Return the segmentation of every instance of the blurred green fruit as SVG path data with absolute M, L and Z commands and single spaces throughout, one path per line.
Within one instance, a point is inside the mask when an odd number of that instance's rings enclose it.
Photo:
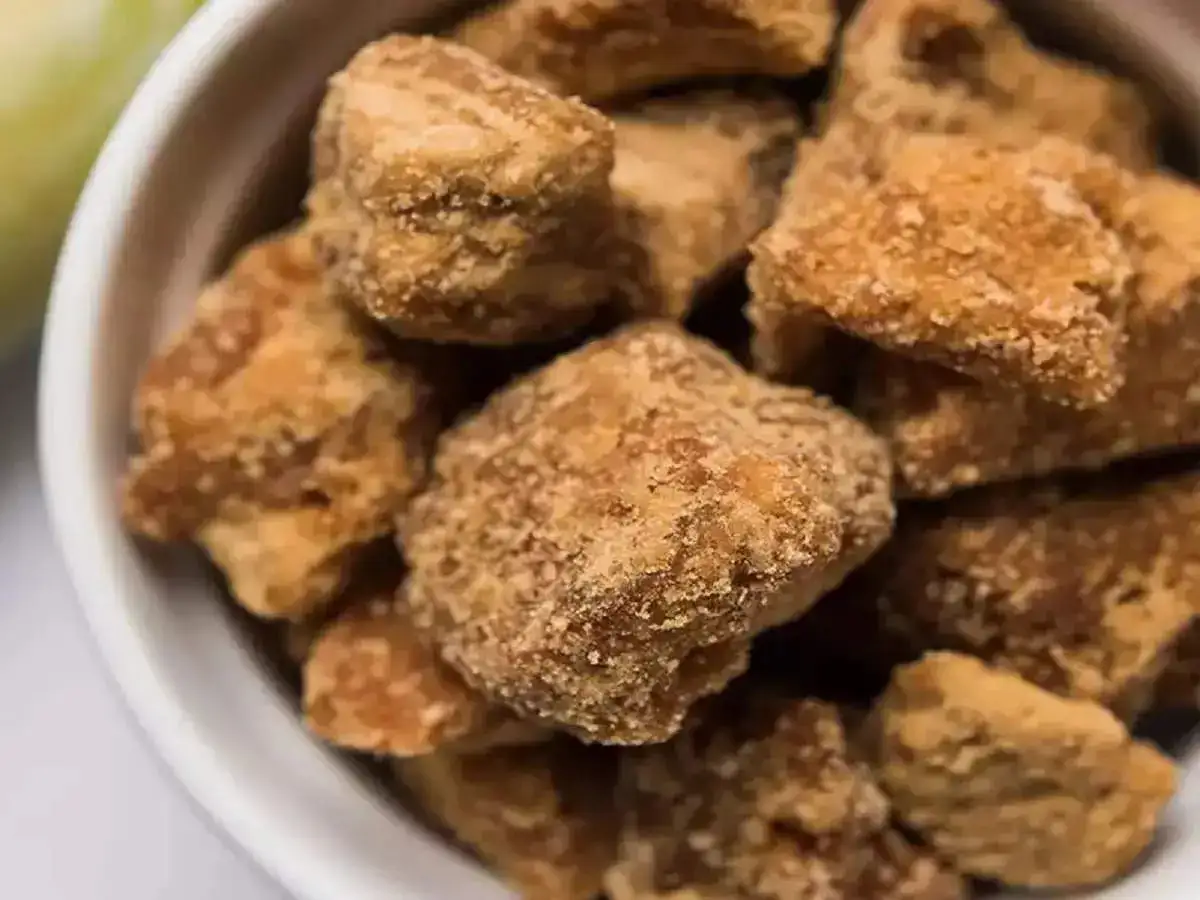
M 27 332 L 42 314 L 57 248 L 76 197 L 97 152 L 119 112 L 157 54 L 203 0 L 0 0 L 0 184 L 0 352 Z

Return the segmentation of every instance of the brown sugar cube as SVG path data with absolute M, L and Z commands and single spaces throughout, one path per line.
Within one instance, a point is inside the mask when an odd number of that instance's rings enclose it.
M 922 135 L 903 142 L 878 183 L 860 191 L 841 192 L 823 204 L 788 204 L 784 215 L 755 243 L 749 278 L 753 293 L 751 316 L 759 330 L 786 329 L 789 318 L 830 325 L 899 353 L 937 362 L 989 381 L 1015 386 L 1057 402 L 1090 407 L 1108 400 L 1121 384 L 1125 294 L 1132 267 L 1117 235 L 1103 223 L 1088 199 L 1102 181 L 1115 194 L 1125 183 L 1115 166 L 1102 156 L 1080 173 L 1078 147 L 1047 137 L 1031 153 L 1007 150 L 964 136 Z
M 306 724 L 313 733 L 337 745 L 358 751 L 402 757 L 423 755 L 445 747 L 480 749 L 498 744 L 531 743 L 545 738 L 547 733 L 496 706 L 468 685 L 428 647 L 416 629 L 403 597 L 386 590 L 353 606 L 318 635 L 306 655 L 303 670 L 303 705 Z
M 886 539 L 893 519 L 888 461 L 875 438 L 853 418 L 807 390 L 767 384 L 750 375 L 716 348 L 668 323 L 642 323 L 597 340 L 495 394 L 478 414 L 446 433 L 438 448 L 434 479 L 403 528 L 413 609 L 446 658 L 482 691 L 529 716 L 542 717 L 595 742 L 635 744 L 670 737 L 694 700 L 719 690 L 744 668 L 750 636 L 799 614 Z
M 1145 168 L 1155 159 L 1155 139 L 1152 117 L 1137 89 L 1127 81 L 1033 48 L 995 0 L 865 0 L 846 26 L 830 116 L 854 118 L 876 128 L 949 133 L 967 133 L 1024 143 L 1046 133 L 1060 135 L 1111 155 L 1130 167 Z
M 1126 318 L 1125 384 L 1108 404 L 1092 410 L 1074 410 L 1041 402 L 1029 395 L 988 388 L 943 369 L 881 355 L 865 370 L 855 406 L 890 443 L 902 493 L 935 497 L 963 487 L 1071 468 L 1097 468 L 1124 457 L 1200 443 L 1200 286 L 1200 188 L 1166 173 L 1139 179 L 1132 200 L 1113 212 L 1130 248 L 1136 272 Z
M 476 754 L 439 753 L 397 762 L 397 776 L 427 810 L 527 900 L 590 900 L 600 892 L 603 875 L 615 856 L 616 824 L 611 805 L 614 765 L 610 754 L 561 738 L 539 746 L 503 748 Z
M 848 651 L 879 659 L 881 666 L 934 648 L 969 653 L 1053 692 L 1101 703 L 1128 720 L 1147 706 L 1153 686 L 1200 606 L 1200 476 L 1188 473 L 1146 483 L 1114 481 L 1070 489 L 1065 485 L 1007 487 L 965 496 L 940 508 L 903 512 L 893 541 L 877 556 L 855 589 L 814 610 L 811 639 L 829 641 L 832 634 L 842 634 Z M 810 625 L 806 618 L 796 625 L 798 631 Z
M 684 897 L 708 900 L 784 900 L 806 896 L 826 900 L 957 900 L 968 894 L 961 879 L 941 867 L 929 854 L 910 845 L 888 823 L 888 804 L 865 765 L 854 757 L 836 709 L 813 700 L 780 700 L 758 694 L 735 704 L 720 700 L 721 715 L 704 718 L 667 743 L 631 751 L 623 757 L 617 804 L 623 813 L 618 858 L 605 881 L 610 900 L 665 900 Z
M 425 477 L 428 458 L 442 418 L 438 363 L 414 347 L 386 347 L 370 329 L 327 296 L 307 233 L 293 233 L 264 240 L 243 253 L 226 275 L 202 292 L 192 322 L 150 361 L 138 389 L 133 416 L 141 448 L 130 460 L 122 485 L 122 515 L 130 531 L 159 541 L 195 539 L 225 573 L 234 597 L 251 612 L 267 618 L 302 619 L 333 597 L 373 544 L 391 534 L 395 519 Z
M 669 0 L 509 0 L 473 16 L 456 29 L 452 36 L 513 72 L 540 83 L 563 95 L 577 95 L 591 102 L 694 78 L 746 74 L 798 76 L 822 66 L 829 56 L 837 24 L 837 0 Z
M 612 290 L 603 239 L 611 227 L 611 192 L 608 181 L 613 162 L 612 123 L 578 101 L 559 98 L 496 67 L 471 50 L 432 38 L 396 35 L 366 47 L 331 81 L 314 134 L 314 184 L 307 203 L 333 289 L 406 338 L 496 345 L 556 337 L 587 321 Z
M 615 115 L 616 161 L 611 179 L 617 207 L 618 235 L 629 258 L 627 281 L 619 290 L 633 315 L 681 320 L 690 312 L 700 290 L 744 257 L 749 242 L 773 220 L 782 184 L 794 158 L 802 124 L 790 102 L 778 96 L 743 96 L 727 91 L 713 91 L 645 102 Z
M 880 783 L 898 816 L 959 871 L 1017 887 L 1068 888 L 1098 886 L 1129 870 L 1153 837 L 1160 814 L 1176 788 L 1175 766 L 1150 745 L 1132 740 L 1125 727 L 1105 709 L 1089 702 L 1059 698 L 1010 673 L 993 670 L 974 658 L 937 652 L 898 670 L 874 711 L 865 742 Z

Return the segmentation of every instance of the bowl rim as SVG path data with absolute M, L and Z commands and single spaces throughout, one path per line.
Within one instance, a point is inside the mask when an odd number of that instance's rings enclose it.
M 105 552 L 106 538 L 115 530 L 111 510 L 102 509 L 93 486 L 101 476 L 93 455 L 96 414 L 91 387 L 98 357 L 106 350 L 96 345 L 104 296 L 133 213 L 131 201 L 151 162 L 161 153 L 181 113 L 194 102 L 240 44 L 254 35 L 267 18 L 287 0 L 223 0 L 204 4 L 171 41 L 136 90 L 101 151 L 81 193 L 59 257 L 46 312 L 39 372 L 38 425 L 39 465 L 52 531 L 79 605 L 110 675 L 138 728 L 190 798 L 244 854 L 286 890 L 302 900 L 347 900 L 345 882 L 323 856 L 295 854 L 278 834 L 278 818 L 244 792 L 201 736 L 181 721 L 171 692 L 164 688 L 124 610 L 122 580 Z M 1157 57 L 1165 68 L 1195 84 L 1194 102 L 1200 94 L 1194 39 L 1157 0 L 1132 9 L 1118 3 L 1069 0 L 1087 5 L 1100 26 L 1125 29 L 1127 43 Z M 404 897 L 403 884 L 396 887 L 397 897 Z
M 100 510 L 91 487 L 99 475 L 89 454 L 94 444 L 95 409 L 89 389 L 99 349 L 94 345 L 103 309 L 103 286 L 109 282 L 132 212 L 131 201 L 148 166 L 162 151 L 180 115 L 203 93 L 213 74 L 223 66 L 241 42 L 254 34 L 282 0 L 228 0 L 202 5 L 164 49 L 134 93 L 101 150 L 81 192 L 59 256 L 46 313 L 39 370 L 38 427 L 39 468 L 52 531 L 80 607 L 111 678 L 139 730 L 191 802 L 217 825 L 217 836 L 300 900 L 341 900 L 345 886 L 320 859 L 290 852 L 286 841 L 277 838 L 276 817 L 244 793 L 199 734 L 182 725 L 171 693 L 165 689 L 124 614 L 121 582 L 106 555 L 100 533 L 111 528 L 111 511 Z

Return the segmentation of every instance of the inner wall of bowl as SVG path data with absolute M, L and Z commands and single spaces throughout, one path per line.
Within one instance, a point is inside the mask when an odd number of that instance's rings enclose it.
M 455 4 L 426 0 L 408 2 L 332 4 L 326 0 L 292 0 L 280 4 L 252 39 L 230 49 L 228 60 L 178 122 L 137 197 L 100 334 L 100 345 L 118 351 L 104 354 L 94 383 L 105 386 L 99 398 L 99 442 L 104 469 L 115 482 L 127 448 L 128 404 L 138 373 L 155 346 L 185 318 L 203 281 L 222 269 L 238 246 L 295 218 L 307 171 L 308 132 L 325 80 L 363 43 L 398 26 L 415 27 L 425 16 L 446 14 Z M 179 728 L 191 730 L 255 797 L 333 866 L 346 861 L 346 883 L 356 887 L 346 900 L 433 900 L 456 895 L 487 900 L 509 896 L 469 862 L 444 850 L 441 841 L 383 800 L 334 754 L 311 741 L 295 717 L 294 698 L 286 695 L 218 594 L 203 566 L 191 555 L 150 557 L 127 543 L 121 563 L 130 587 L 127 600 L 158 668 L 178 695 Z M 1172 883 L 1186 884 L 1189 855 L 1180 851 L 1184 819 L 1200 820 L 1200 774 L 1186 781 L 1159 852 L 1149 867 L 1103 896 L 1131 899 L 1149 890 L 1167 896 Z M 1131 74 L 1162 83 L 1164 76 L 1143 54 L 1122 51 L 1121 34 L 1078 14 L 1067 26 L 1072 48 L 1101 39 L 1104 57 L 1120 59 Z
M 129 403 L 139 373 L 154 348 L 186 318 L 204 281 L 223 269 L 238 246 L 295 218 L 307 168 L 307 134 L 326 79 L 367 41 L 400 26 L 413 29 L 433 15 L 444 15 L 454 4 L 432 0 L 339 4 L 321 0 L 290 0 L 276 4 L 250 35 L 230 35 L 228 45 L 216 51 L 225 58 L 177 121 L 134 197 L 99 327 L 95 384 L 96 444 L 104 484 L 115 484 L 128 449 Z M 125 588 L 120 599 L 159 680 L 171 694 L 179 720 L 165 726 L 187 734 L 243 787 L 248 806 L 267 811 L 268 832 L 248 841 L 253 850 L 277 861 L 290 853 L 321 860 L 325 885 L 340 885 L 347 900 L 442 900 L 449 896 L 502 900 L 512 896 L 462 854 L 448 852 L 443 841 L 395 808 L 333 752 L 311 740 L 296 717 L 294 699 L 285 694 L 226 605 L 204 564 L 191 553 L 150 553 L 122 537 L 113 514 L 113 555 Z M 332 898 L 339 893 L 289 879 L 282 865 L 277 873 L 294 889 Z

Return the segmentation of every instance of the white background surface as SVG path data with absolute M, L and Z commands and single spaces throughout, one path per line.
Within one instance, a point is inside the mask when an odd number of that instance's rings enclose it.
M 5 692 L 0 725 L 0 895 L 11 900 L 284 900 L 286 895 L 225 840 L 195 808 L 146 745 L 106 677 L 77 607 L 50 535 L 39 486 L 35 454 L 35 347 L 0 363 L 0 684 Z

